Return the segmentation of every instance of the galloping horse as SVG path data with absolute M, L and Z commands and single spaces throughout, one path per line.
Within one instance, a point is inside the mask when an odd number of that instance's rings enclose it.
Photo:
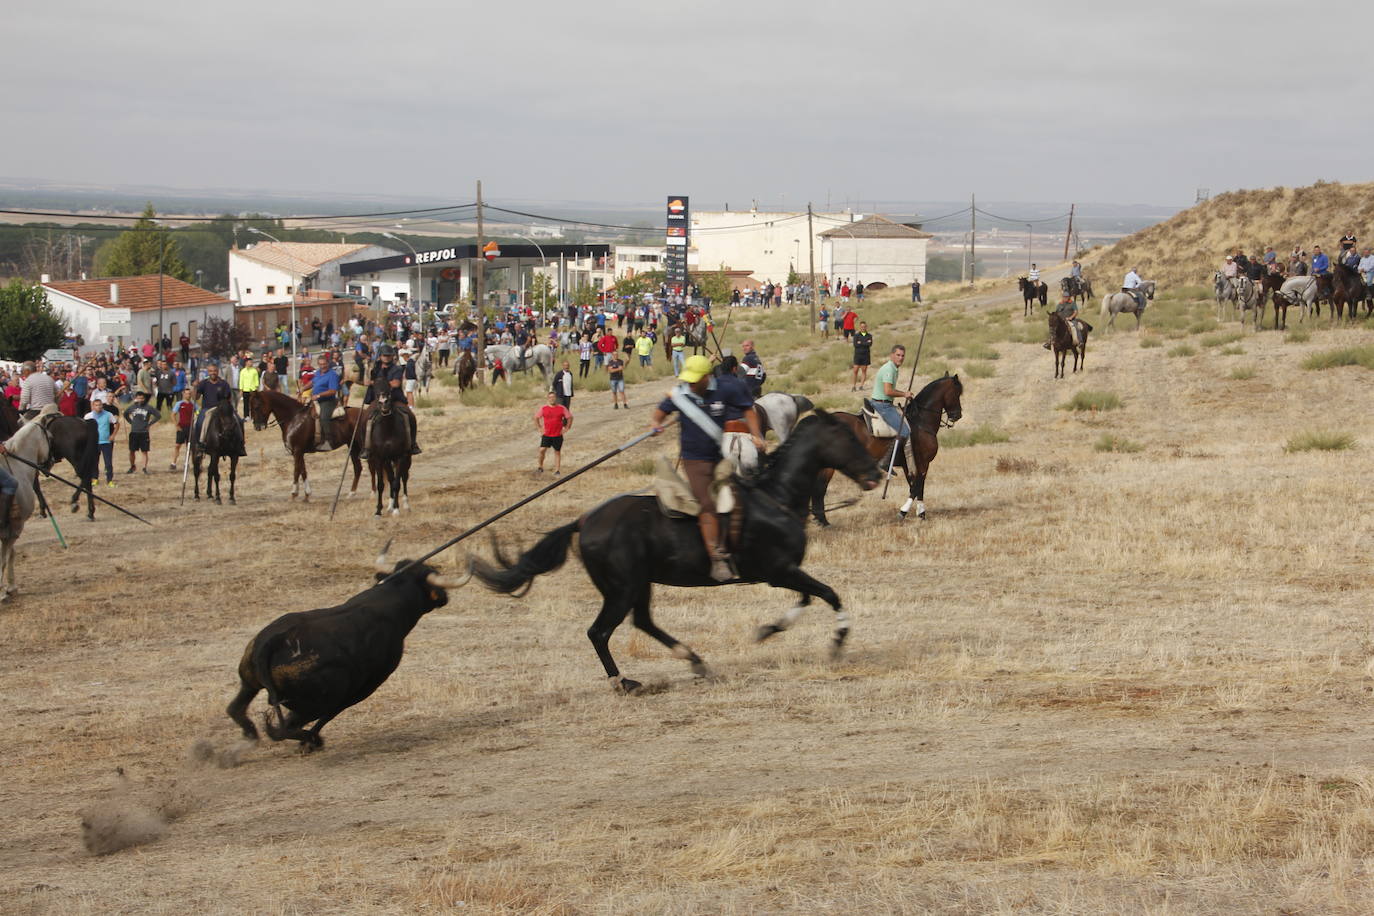
M 408 509 L 408 478 L 411 465 L 409 418 L 390 398 L 390 388 L 385 378 L 374 381 L 374 401 L 372 418 L 363 420 L 372 424 L 371 435 L 368 447 L 368 461 L 372 485 L 377 494 L 375 516 L 381 518 L 384 487 L 390 490 L 389 508 L 392 515 L 398 515 L 401 508 Z
M 1051 347 L 1055 364 L 1054 378 L 1063 378 L 1068 353 L 1072 352 L 1074 361 L 1072 371 L 1076 373 L 1086 365 L 1086 340 L 1093 327 L 1082 321 L 1081 341 L 1076 344 L 1067 320 L 1056 312 L 1048 315 L 1051 334 Z
M 905 406 L 904 415 L 908 424 L 915 431 L 914 439 L 900 441 L 894 466 L 902 469 L 908 484 L 909 496 L 899 510 L 899 519 L 905 521 L 914 501 L 919 519 L 925 519 L 924 486 L 929 467 L 938 451 L 937 431 L 944 425 L 953 425 L 962 417 L 961 404 L 962 384 L 958 377 L 946 375 L 929 383 Z M 872 437 L 862 418 L 854 414 L 838 413 L 833 416 L 850 430 L 874 459 L 882 462 L 884 471 L 892 439 Z M 811 513 L 822 527 L 829 525 L 824 506 L 825 497 L 832 474 L 822 471 L 817 477 L 811 496 Z
M 1018 280 L 1018 287 L 1023 297 L 1023 317 L 1028 317 L 1031 313 L 1034 301 L 1038 298 L 1041 307 L 1047 306 L 1047 285 L 1042 281 L 1037 281 L 1033 283 L 1025 276 L 1020 276 Z
M 202 441 L 198 441 L 193 431 L 190 453 L 194 476 L 194 500 L 200 500 L 199 485 L 203 458 L 208 456 L 209 464 L 206 473 L 206 498 L 221 504 L 221 477 L 219 463 L 221 458 L 228 458 L 230 483 L 229 502 L 235 504 L 235 486 L 237 467 L 244 440 L 242 426 L 230 403 L 225 402 L 209 410 L 203 417 Z
M 611 683 L 628 694 L 642 685 L 622 676 L 609 649 L 610 636 L 632 610 L 634 626 L 688 662 L 697 677 L 710 673 L 698 654 L 658 627 L 651 616 L 652 584 L 692 587 L 724 585 L 709 577 L 710 564 L 695 518 L 670 518 L 661 511 L 653 495 L 620 495 L 605 501 L 572 522 L 548 533 L 533 547 L 511 562 L 497 547 L 493 562 L 474 561 L 473 572 L 488 588 L 511 595 L 526 588 L 535 577 L 558 569 L 564 563 L 573 536 L 580 534 L 578 550 L 591 579 L 603 596 L 602 609 L 587 633 Z M 800 569 L 806 546 L 805 516 L 808 499 L 818 473 L 825 468 L 838 469 L 867 489 L 877 486 L 881 476 L 871 456 L 835 417 L 820 412 L 803 420 L 786 443 L 767 459 L 767 467 L 752 482 L 739 484 L 737 512 L 743 512 L 737 542 L 731 550 L 739 577 L 731 582 L 761 583 L 798 592 L 801 601 L 777 621 L 757 628 L 756 639 L 763 640 L 792 626 L 815 595 L 834 609 L 836 623 L 831 652 L 838 655 L 849 632 L 848 618 L 835 591 Z
M 1116 315 L 1120 313 L 1133 313 L 1137 321 L 1136 329 L 1138 329 L 1144 308 L 1133 295 L 1123 291 L 1103 295 L 1100 313 L 1104 317 L 1109 315 L 1108 328 L 1113 328 Z M 1142 281 L 1139 288 L 1145 296 L 1147 302 L 1153 300 L 1156 288 L 1156 284 L 1154 280 Z
M 281 431 L 284 446 L 293 458 L 293 475 L 291 499 L 296 499 L 303 483 L 304 494 L 303 501 L 309 501 L 311 492 L 304 455 L 317 450 L 315 446 L 317 417 L 314 410 L 293 398 L 275 391 L 265 389 L 255 394 L 249 410 L 256 430 L 261 431 L 267 427 L 269 419 L 275 419 Z M 346 408 L 345 417 L 332 420 L 330 427 L 330 438 L 324 451 L 329 451 L 347 445 L 354 472 L 350 497 L 356 493 L 362 469 L 360 453 L 363 437 L 354 433 L 361 411 L 357 408 Z

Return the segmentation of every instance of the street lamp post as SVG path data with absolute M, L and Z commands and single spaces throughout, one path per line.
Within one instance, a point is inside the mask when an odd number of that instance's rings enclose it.
M 535 246 L 540 255 L 541 261 L 541 275 L 547 280 L 547 261 L 541 246 L 531 237 L 517 234 L 516 237 L 526 240 Z M 542 317 L 547 309 L 542 293 L 541 296 L 541 315 Z M 612 269 L 612 280 L 614 272 Z
M 415 293 L 417 298 L 419 298 L 422 279 L 420 265 L 418 261 L 418 254 L 411 244 L 400 237 L 388 231 L 382 231 L 382 236 L 393 240 L 399 242 L 411 251 L 414 260 L 415 274 Z M 423 312 L 420 313 L 420 321 L 424 321 Z
M 298 340 L 296 306 L 296 291 L 299 285 L 299 279 L 288 273 L 293 279 L 292 289 L 290 333 L 291 345 L 291 376 L 293 380 L 299 378 Z M 248 225 L 248 232 L 263 236 L 282 245 L 280 240 L 262 230 Z

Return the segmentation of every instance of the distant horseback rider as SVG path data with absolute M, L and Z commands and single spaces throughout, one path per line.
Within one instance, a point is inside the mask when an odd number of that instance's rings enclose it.
M 389 344 L 383 344 L 379 349 L 379 357 L 370 374 L 370 384 L 364 398 L 364 409 L 371 405 L 366 424 L 364 445 L 359 457 L 364 459 L 368 457 L 373 424 L 378 411 L 378 389 L 385 390 L 384 398 L 393 404 L 393 409 L 403 412 L 408 421 L 409 443 L 409 453 L 413 455 L 422 453 L 417 441 L 416 418 L 408 403 L 404 388 L 405 369 L 395 362 L 395 348 Z
M 1034 289 L 1038 291 L 1040 284 L 1040 272 L 1037 264 L 1032 263 L 1027 277 L 1029 285 Z
M 337 371 L 333 368 L 328 354 L 321 354 L 317 360 L 318 369 L 312 383 L 310 398 L 314 402 L 318 412 L 321 443 L 321 448 L 327 450 L 331 443 L 331 429 L 333 414 L 338 406 L 341 385 Z
M 218 363 L 212 362 L 207 365 L 207 377 L 199 382 L 194 389 L 193 400 L 200 401 L 200 410 L 195 419 L 192 442 L 199 448 L 203 446 L 202 431 L 206 416 L 221 405 L 225 405 L 240 425 L 242 432 L 243 418 L 233 411 L 231 390 L 227 381 L 220 377 Z M 240 435 L 239 457 L 246 457 L 245 437 Z
M 1081 263 L 1075 259 L 1072 263 L 1070 274 L 1076 285 L 1081 286 L 1083 275 L 1083 271 Z
M 680 382 L 654 410 L 650 426 L 654 434 L 662 433 L 667 415 L 681 411 L 680 450 L 683 473 L 699 506 L 698 523 L 711 566 L 710 575 L 715 581 L 724 582 L 735 577 L 728 552 L 722 542 L 720 526 L 711 489 L 716 467 L 723 460 L 722 443 L 725 432 L 747 432 L 755 449 L 763 449 L 762 430 L 750 396 L 743 382 L 729 374 L 712 375 L 711 360 L 701 354 L 687 358 L 679 377 Z
M 1122 291 L 1130 295 L 1136 300 L 1138 312 L 1143 312 L 1146 307 L 1146 300 L 1141 286 L 1143 282 L 1138 272 L 1138 267 L 1133 267 L 1126 275 L 1123 281 Z

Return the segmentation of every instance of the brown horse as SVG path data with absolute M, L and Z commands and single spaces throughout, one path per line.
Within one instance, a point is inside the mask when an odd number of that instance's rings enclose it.
M 1282 272 L 1266 270 L 1260 278 L 1257 308 L 1261 317 L 1267 301 L 1272 298 L 1275 306 L 1275 329 L 1279 329 L 1280 317 L 1278 313 L 1282 299 L 1278 294 L 1286 277 Z M 1284 317 L 1286 321 L 1286 308 Z
M 373 487 L 377 494 L 375 516 L 381 518 L 383 508 L 383 488 L 389 489 L 389 506 L 391 515 L 398 515 L 401 509 L 408 509 L 408 480 L 412 462 L 410 418 L 408 412 L 391 399 L 388 384 L 384 377 L 374 382 L 374 403 L 363 409 L 369 411 L 366 421 L 372 425 L 368 448 L 368 462 Z
M 901 439 L 893 468 L 901 467 L 908 484 L 909 496 L 899 510 L 899 518 L 905 521 L 912 506 L 916 505 L 918 518 L 925 519 L 924 484 L 929 467 L 938 452 L 937 434 L 941 426 L 953 424 L 962 417 L 961 404 L 962 384 L 957 375 L 946 375 L 927 384 L 904 409 L 905 420 L 915 431 L 914 437 Z M 832 413 L 833 417 L 852 431 L 859 441 L 885 472 L 893 440 L 889 438 L 875 438 L 870 434 L 862 417 L 848 413 Z M 819 473 L 811 496 L 811 512 L 820 526 L 829 526 L 824 507 L 825 496 L 833 471 L 826 470 Z
M 456 363 L 454 372 L 457 377 L 460 393 L 474 386 L 474 379 L 476 371 L 476 361 L 471 351 L 462 350 Z
M 1365 296 L 1365 286 L 1358 271 L 1342 263 L 1337 263 L 1333 266 L 1332 289 L 1333 320 L 1344 317 L 1342 310 L 1343 306 L 1348 307 L 1348 317 L 1352 321 L 1357 318 L 1358 306 Z
M 1023 318 L 1032 314 L 1034 302 L 1038 299 L 1041 306 L 1046 306 L 1048 293 L 1047 286 L 1043 281 L 1038 280 L 1033 282 L 1026 276 L 1020 276 L 1018 280 L 1018 287 L 1023 297 Z
M 251 416 L 256 430 L 263 431 L 271 419 L 275 419 L 281 429 L 284 446 L 293 458 L 293 478 L 291 498 L 296 499 L 303 481 L 304 487 L 304 501 L 308 501 L 311 494 L 304 454 L 318 450 L 315 446 L 317 418 L 315 412 L 293 398 L 275 391 L 264 389 L 255 393 L 250 406 Z M 347 445 L 354 472 L 350 496 L 356 493 L 362 469 L 359 453 L 362 443 L 361 435 L 354 436 L 360 411 L 356 408 L 347 408 L 345 417 L 332 420 L 326 451 Z
M 1057 313 L 1051 313 L 1048 319 L 1051 335 L 1051 346 L 1055 363 L 1055 378 L 1063 378 L 1068 353 L 1072 352 L 1074 359 L 1072 372 L 1080 371 L 1080 363 L 1085 368 L 1086 356 L 1086 340 L 1093 327 L 1080 320 L 1081 330 L 1081 343 L 1075 343 L 1073 335 L 1066 319 Z

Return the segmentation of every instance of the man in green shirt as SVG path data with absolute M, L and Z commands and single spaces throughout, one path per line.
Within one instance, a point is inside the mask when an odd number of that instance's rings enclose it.
M 686 335 L 681 325 L 675 325 L 670 341 L 673 364 L 673 371 L 676 376 L 682 373 L 685 357 L 685 349 L 687 342 Z
M 899 370 L 904 360 L 906 351 L 904 345 L 898 344 L 891 351 L 888 359 L 876 374 L 871 400 L 876 411 L 891 428 L 898 431 L 898 437 L 893 440 L 894 455 L 903 437 L 908 435 L 909 429 L 902 412 L 894 403 L 894 398 L 900 396 L 909 400 L 915 397 L 914 392 L 898 389 Z M 886 468 L 892 464 L 892 454 L 881 462 L 881 467 Z

